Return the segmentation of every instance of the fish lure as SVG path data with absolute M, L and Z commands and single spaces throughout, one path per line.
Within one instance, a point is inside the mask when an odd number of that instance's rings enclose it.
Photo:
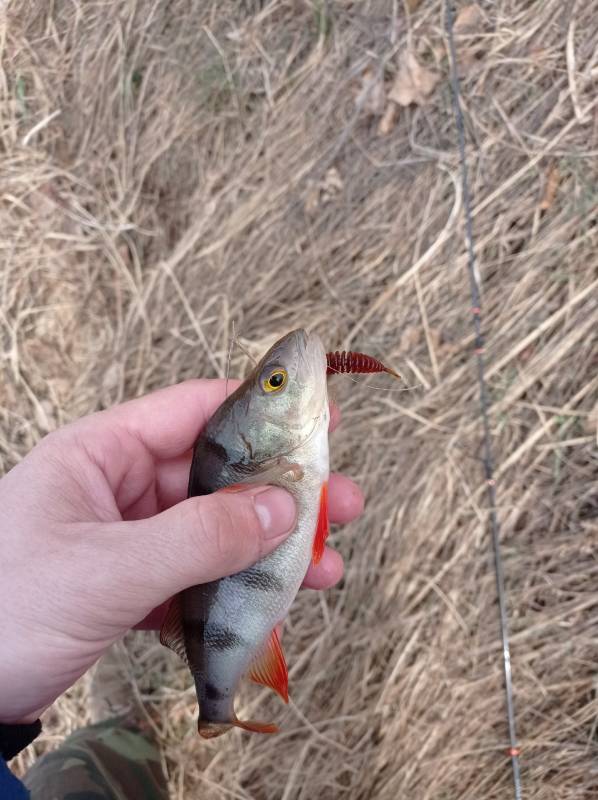
M 368 355 L 362 353 L 350 351 L 334 352 L 326 353 L 327 363 L 327 374 L 344 373 L 376 373 L 385 372 L 399 379 L 400 375 L 393 370 L 387 367 L 380 361 Z
M 188 485 L 188 496 L 204 495 L 239 484 L 254 483 L 282 486 L 293 495 L 298 509 L 295 531 L 272 553 L 242 572 L 184 590 L 172 600 L 160 634 L 160 642 L 175 651 L 187 663 L 194 679 L 199 706 L 198 731 L 203 738 L 217 737 L 235 726 L 252 732 L 276 733 L 277 725 L 250 720 L 242 721 L 235 716 L 234 701 L 240 680 L 247 672 L 254 681 L 271 688 L 288 703 L 288 671 L 276 628 L 287 614 L 311 562 L 317 564 L 323 556 L 329 526 L 327 491 L 329 471 L 328 440 L 329 411 L 326 376 L 329 372 L 386 372 L 397 375 L 377 360 L 360 353 L 326 353 L 318 336 L 298 329 L 284 336 L 269 350 L 245 381 L 227 398 L 210 419 L 195 443 Z

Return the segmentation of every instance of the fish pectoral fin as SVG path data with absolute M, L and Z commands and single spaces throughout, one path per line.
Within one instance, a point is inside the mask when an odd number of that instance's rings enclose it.
M 325 546 L 329 533 L 328 504 L 328 484 L 326 480 L 322 485 L 320 496 L 320 502 L 318 519 L 312 547 L 312 561 L 315 566 L 320 562 L 324 554 Z
M 304 475 L 304 471 L 300 464 L 292 462 L 287 458 L 283 456 L 265 461 L 260 464 L 259 468 L 252 477 L 253 482 L 262 483 L 284 480 L 294 482 L 301 481 Z
M 180 595 L 176 595 L 171 601 L 168 611 L 160 630 L 160 643 L 174 651 L 189 666 L 183 635 L 181 605 L 181 600 Z
M 289 481 L 294 482 L 300 481 L 303 477 L 304 473 L 303 469 L 299 464 L 294 463 L 283 457 L 266 461 L 258 465 L 254 471 L 246 475 L 237 475 L 237 482 L 221 489 L 221 491 L 241 491 L 245 485 L 258 484 L 265 484 L 283 482 Z
M 255 658 L 250 669 L 249 676 L 255 682 L 271 688 L 281 697 L 284 702 L 288 704 L 288 671 L 284 655 L 276 629 L 274 629 L 268 641 Z

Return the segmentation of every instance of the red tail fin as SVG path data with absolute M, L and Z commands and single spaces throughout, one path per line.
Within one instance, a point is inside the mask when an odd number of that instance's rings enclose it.
M 264 733 L 266 734 L 278 732 L 278 727 L 274 724 L 250 720 L 246 721 L 240 721 L 235 718 L 230 722 L 213 722 L 201 720 L 198 721 L 198 732 L 201 737 L 207 739 L 218 737 L 228 732 L 234 726 L 250 732 Z
M 264 723 L 252 720 L 245 721 L 235 720 L 233 724 L 237 727 L 247 731 L 268 734 L 277 733 L 279 729 L 275 724 L 269 723 Z
M 205 739 L 214 738 L 222 735 L 232 728 L 233 723 L 222 723 L 205 721 L 199 718 L 198 723 L 198 731 L 200 736 Z

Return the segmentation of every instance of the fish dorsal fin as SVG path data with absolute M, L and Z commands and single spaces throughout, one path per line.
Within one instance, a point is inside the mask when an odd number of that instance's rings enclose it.
M 180 595 L 176 595 L 171 601 L 168 611 L 160 630 L 160 643 L 172 650 L 189 666 L 184 640 L 182 624 L 181 601 Z
M 313 542 L 312 553 L 312 561 L 315 566 L 320 562 L 323 556 L 326 542 L 329 532 L 328 507 L 328 483 L 324 482 L 321 487 L 319 513 L 316 530 Z
M 288 704 L 288 670 L 278 635 L 274 628 L 268 641 L 252 662 L 249 675 L 253 681 L 271 688 L 282 698 L 284 702 Z

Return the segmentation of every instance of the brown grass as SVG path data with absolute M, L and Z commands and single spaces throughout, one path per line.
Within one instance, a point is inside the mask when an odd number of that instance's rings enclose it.
M 392 393 L 333 379 L 345 423 L 332 439 L 332 464 L 360 480 L 368 499 L 365 518 L 332 536 L 348 564 L 343 584 L 323 595 L 303 592 L 293 609 L 285 640 L 293 700 L 287 710 L 265 691 L 247 690 L 241 711 L 281 722 L 277 739 L 234 733 L 211 743 L 201 742 L 195 732 L 195 699 L 186 669 L 149 634 L 130 637 L 131 670 L 160 738 L 174 798 L 434 798 L 508 798 L 511 790 L 495 594 L 484 491 L 461 195 L 441 2 L 204 0 L 72 2 L 10 2 L 0 29 L 1 152 L 0 461 L 7 470 L 47 431 L 79 415 L 190 376 L 224 375 L 233 322 L 242 344 L 261 353 L 272 337 L 296 326 L 314 326 L 329 346 L 366 350 L 387 360 L 405 376 L 405 392 Z M 598 339 L 597 168 L 598 2 L 505 0 L 482 4 L 486 21 L 458 37 L 479 270 L 482 286 L 499 508 L 512 631 L 513 665 L 525 798 L 590 798 L 598 786 L 598 493 L 596 453 Z M 427 104 L 400 109 L 394 129 L 381 136 L 371 94 L 360 92 L 363 70 L 387 93 L 405 47 L 441 77 Z M 87 719 L 82 683 L 57 702 L 41 739 L 19 758 L 20 769 Z M 247 358 L 235 348 L 231 373 L 243 374 Z

